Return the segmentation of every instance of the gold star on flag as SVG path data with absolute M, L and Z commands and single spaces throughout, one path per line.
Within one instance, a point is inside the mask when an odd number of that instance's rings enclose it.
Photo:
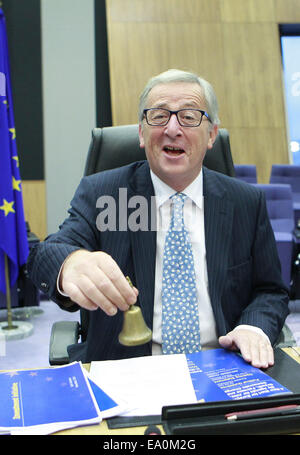
M 15 128 L 9 128 L 9 130 L 12 134 L 12 139 L 13 141 L 16 137 L 16 132 Z
M 11 377 L 19 375 L 20 374 L 16 371 L 12 371 L 5 373 L 5 374 Z
M 15 156 L 12 156 L 12 160 L 13 158 L 16 162 L 17 167 L 19 167 L 19 158 L 16 154 Z
M 21 180 L 16 180 L 14 176 L 12 176 L 12 185 L 14 190 L 21 191 L 20 184 L 21 184 Z
M 12 206 L 13 206 L 14 202 L 15 201 L 9 202 L 5 200 L 7 199 L 3 199 L 3 204 L 4 205 L 0 206 L 0 209 L 4 211 L 6 217 L 11 211 L 11 213 L 15 213 L 15 211 Z

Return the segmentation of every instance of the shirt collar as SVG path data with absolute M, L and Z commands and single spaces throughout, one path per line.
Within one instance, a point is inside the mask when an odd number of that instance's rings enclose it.
M 154 189 L 157 205 L 158 208 L 165 203 L 172 195 L 176 193 L 173 188 L 172 188 L 165 183 L 155 174 L 150 169 L 150 173 Z M 202 209 L 203 203 L 203 172 L 201 167 L 200 173 L 198 175 L 189 186 L 185 188 L 182 192 L 188 196 L 200 209 Z

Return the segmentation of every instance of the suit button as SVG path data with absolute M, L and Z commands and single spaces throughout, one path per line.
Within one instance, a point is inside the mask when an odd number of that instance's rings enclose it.
M 48 291 L 49 287 L 49 285 L 47 283 L 43 282 L 39 285 L 41 286 L 41 290 L 44 292 Z

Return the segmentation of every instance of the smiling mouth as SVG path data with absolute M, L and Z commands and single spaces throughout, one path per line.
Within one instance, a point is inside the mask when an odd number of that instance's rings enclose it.
M 184 150 L 178 147 L 164 146 L 163 149 L 169 155 L 174 156 L 178 156 L 184 153 Z

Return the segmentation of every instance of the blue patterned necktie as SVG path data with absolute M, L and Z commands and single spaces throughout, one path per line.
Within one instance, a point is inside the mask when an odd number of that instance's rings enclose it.
M 164 354 L 192 353 L 201 350 L 200 339 L 199 314 L 198 309 L 193 255 L 192 248 L 188 233 L 184 225 L 183 212 L 184 203 L 187 196 L 182 193 L 176 193 L 172 198 L 172 215 L 169 229 L 166 236 L 164 251 L 163 266 L 162 295 L 162 350 Z

